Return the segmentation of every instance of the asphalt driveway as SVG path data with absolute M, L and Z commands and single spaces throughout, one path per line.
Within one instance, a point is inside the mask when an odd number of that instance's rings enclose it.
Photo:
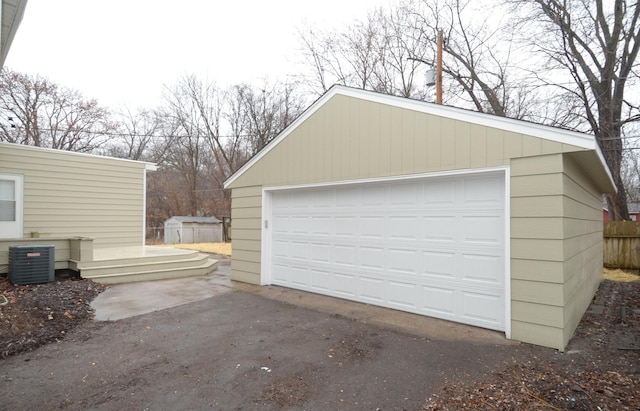
M 427 397 L 439 387 L 455 380 L 479 378 L 513 357 L 525 355 L 528 346 L 506 341 L 502 334 L 374 307 L 272 287 L 258 287 L 236 284 L 226 292 L 194 302 L 117 321 L 93 322 L 74 331 L 61 342 L 43 347 L 33 352 L 0 361 L 0 409 L 123 410 L 210 409 L 229 410 L 244 409 L 371 410 L 418 409 Z

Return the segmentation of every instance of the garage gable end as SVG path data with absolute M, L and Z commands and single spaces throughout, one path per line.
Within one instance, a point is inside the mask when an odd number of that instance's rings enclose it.
M 581 151 L 588 151 L 587 159 L 607 176 L 603 180 L 608 192 L 613 186 L 612 179 L 594 138 L 588 135 L 507 118 L 341 86 L 334 86 L 311 106 L 293 123 L 225 182 L 225 188 L 232 188 L 261 185 L 296 184 L 357 179 L 458 169 L 502 166 L 508 164 L 510 158 Z

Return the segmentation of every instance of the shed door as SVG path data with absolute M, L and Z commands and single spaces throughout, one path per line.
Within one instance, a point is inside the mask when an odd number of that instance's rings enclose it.
M 19 175 L 14 175 L 0 174 L 0 238 L 23 238 L 23 177 Z
M 364 184 L 273 192 L 272 199 L 270 273 L 273 284 L 498 330 L 505 330 L 505 215 L 504 208 L 505 186 L 503 173 L 480 174 Z

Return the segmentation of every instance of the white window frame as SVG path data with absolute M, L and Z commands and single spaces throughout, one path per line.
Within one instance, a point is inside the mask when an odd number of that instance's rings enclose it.
M 15 221 L 9 222 L 0 221 L 0 239 L 15 238 L 23 238 L 24 220 L 24 205 L 23 201 L 24 195 L 24 179 L 23 175 L 13 174 L 8 174 L 0 173 L 0 180 L 7 180 L 15 182 L 15 190 L 16 212 Z

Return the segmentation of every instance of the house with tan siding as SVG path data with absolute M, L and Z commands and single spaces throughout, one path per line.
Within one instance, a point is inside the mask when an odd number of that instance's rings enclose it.
M 506 118 L 335 85 L 280 135 L 224 183 L 232 192 L 233 244 L 232 279 L 262 285 L 273 284 L 501 331 L 508 338 L 564 350 L 602 279 L 602 194 L 615 191 L 609 170 L 593 136 Z
M 199 253 L 158 249 L 145 246 L 146 175 L 157 168 L 151 163 L 0 142 L 0 274 L 8 272 L 9 247 L 16 245 L 34 245 L 43 244 L 55 246 L 55 268 L 78 271 L 84 277 L 103 282 L 121 282 L 204 274 L 215 268 L 215 264 Z M 175 259 L 185 259 L 188 264 L 175 263 Z

